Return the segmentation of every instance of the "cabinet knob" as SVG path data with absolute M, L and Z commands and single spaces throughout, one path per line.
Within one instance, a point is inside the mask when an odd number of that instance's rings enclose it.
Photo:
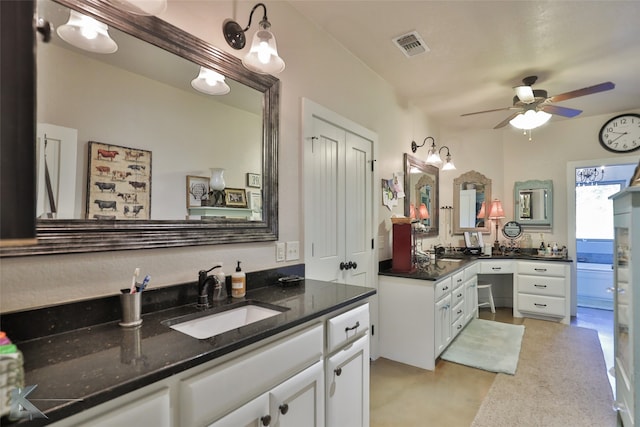
M 285 403 L 281 405 L 280 404 L 279 409 L 281 414 L 284 415 L 288 412 L 289 406 L 288 408 L 288 404 Z
M 271 422 L 271 417 L 270 415 L 266 415 L 262 417 L 261 416 L 260 420 L 263 426 L 269 426 Z
M 340 376 L 342 372 L 342 368 L 341 367 L 334 369 L 334 374 L 335 372 L 336 376 Z

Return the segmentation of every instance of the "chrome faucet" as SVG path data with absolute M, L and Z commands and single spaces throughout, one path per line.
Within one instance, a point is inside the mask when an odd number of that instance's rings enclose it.
M 196 305 L 197 308 L 202 309 L 210 307 L 208 294 L 210 285 L 213 283 L 215 289 L 219 290 L 220 293 L 224 289 L 224 285 L 216 275 L 209 275 L 207 274 L 216 268 L 222 267 L 220 265 L 216 265 L 208 270 L 200 270 L 198 274 L 198 301 Z

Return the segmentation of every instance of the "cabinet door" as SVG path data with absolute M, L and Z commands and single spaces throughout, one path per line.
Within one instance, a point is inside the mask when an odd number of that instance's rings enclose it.
M 270 413 L 272 417 L 272 426 L 283 427 L 319 427 L 324 425 L 324 397 L 323 362 L 320 361 L 273 389 L 270 393 Z
M 368 336 L 364 336 L 333 356 L 327 359 L 326 380 L 326 426 L 334 426 L 365 427 L 369 426 L 369 349 Z
M 477 276 L 475 276 L 469 280 L 465 284 L 465 305 L 466 309 L 465 314 L 466 318 L 466 322 L 470 321 L 473 317 L 478 317 L 478 309 L 477 286 Z
M 237 409 L 215 422 L 209 425 L 209 427 L 259 427 L 272 425 L 271 422 L 272 418 L 269 414 L 269 394 L 266 393 Z
M 435 304 L 435 353 L 436 357 L 444 350 L 451 340 L 451 295 L 447 295 Z

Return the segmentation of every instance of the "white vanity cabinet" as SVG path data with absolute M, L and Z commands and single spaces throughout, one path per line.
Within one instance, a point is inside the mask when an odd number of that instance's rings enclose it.
M 616 392 L 616 407 L 619 419 L 624 427 L 633 427 L 640 416 L 640 395 L 638 388 L 640 381 L 640 353 L 638 345 L 640 338 L 638 333 L 640 326 L 640 292 L 638 288 L 640 281 L 640 207 L 640 187 L 630 187 L 612 196 L 614 213 L 614 357 Z
M 478 280 L 477 275 L 479 271 L 479 264 L 476 263 L 464 269 L 464 285 L 465 295 L 464 299 L 465 309 L 465 323 L 467 323 L 474 318 L 478 318 L 478 293 L 477 286 Z
M 519 260 L 517 264 L 517 289 L 515 313 L 519 318 L 523 316 L 560 319 L 562 323 L 570 324 L 570 264 L 563 262 L 544 262 Z
M 327 353 L 325 375 L 325 388 L 326 426 L 332 426 L 369 427 L 369 305 L 366 304 L 327 320 Z M 301 426 L 310 424 L 297 424 Z

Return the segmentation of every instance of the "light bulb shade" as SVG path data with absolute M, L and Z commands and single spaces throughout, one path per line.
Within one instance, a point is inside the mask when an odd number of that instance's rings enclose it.
M 110 0 L 108 1 L 120 9 L 136 15 L 151 16 L 157 15 L 165 11 L 167 6 L 167 0 Z
M 501 202 L 496 199 L 491 202 L 491 204 L 489 214 L 489 218 L 492 219 L 500 219 L 505 218 L 505 216 L 503 208 Z
M 522 101 L 522 102 L 527 104 L 532 103 L 535 99 L 534 93 L 531 87 L 532 86 L 523 85 L 515 87 L 516 96 Z
M 64 41 L 78 48 L 95 53 L 108 54 L 116 52 L 118 47 L 115 41 L 109 37 L 107 25 L 96 20 L 95 19 L 72 10 L 69 19 L 67 23 L 57 28 L 56 32 Z
M 210 189 L 220 191 L 224 190 L 226 185 L 224 178 L 224 168 L 210 168 L 211 173 L 210 182 Z
M 483 201 L 481 205 L 480 211 L 478 213 L 476 218 L 479 219 L 484 219 L 486 215 L 485 207 L 486 205 L 484 201 Z
M 524 130 L 528 130 L 536 128 L 543 125 L 551 118 L 551 114 L 541 111 L 528 110 L 524 113 L 518 115 L 512 119 L 508 122 L 514 127 Z
M 451 158 L 451 154 L 447 154 L 444 165 L 443 164 L 442 170 L 445 171 L 452 170 L 456 170 L 456 168 Z
M 254 34 L 249 52 L 242 60 L 243 65 L 248 69 L 255 72 L 263 74 L 277 74 L 284 70 L 285 64 L 283 60 L 278 56 L 276 41 L 271 31 L 265 28 L 262 28 Z
M 438 165 L 442 164 L 442 160 L 440 156 L 438 151 L 435 148 L 435 144 L 433 148 L 429 150 L 428 155 L 426 161 L 427 164 L 430 164 L 438 166 Z
M 217 72 L 203 67 L 200 67 L 199 75 L 194 79 L 191 82 L 192 87 L 200 92 L 211 95 L 224 95 L 230 92 L 230 87 L 226 84 L 224 76 Z
M 425 203 L 422 203 L 419 208 L 419 211 L 421 219 L 429 219 L 429 214 L 426 206 Z

